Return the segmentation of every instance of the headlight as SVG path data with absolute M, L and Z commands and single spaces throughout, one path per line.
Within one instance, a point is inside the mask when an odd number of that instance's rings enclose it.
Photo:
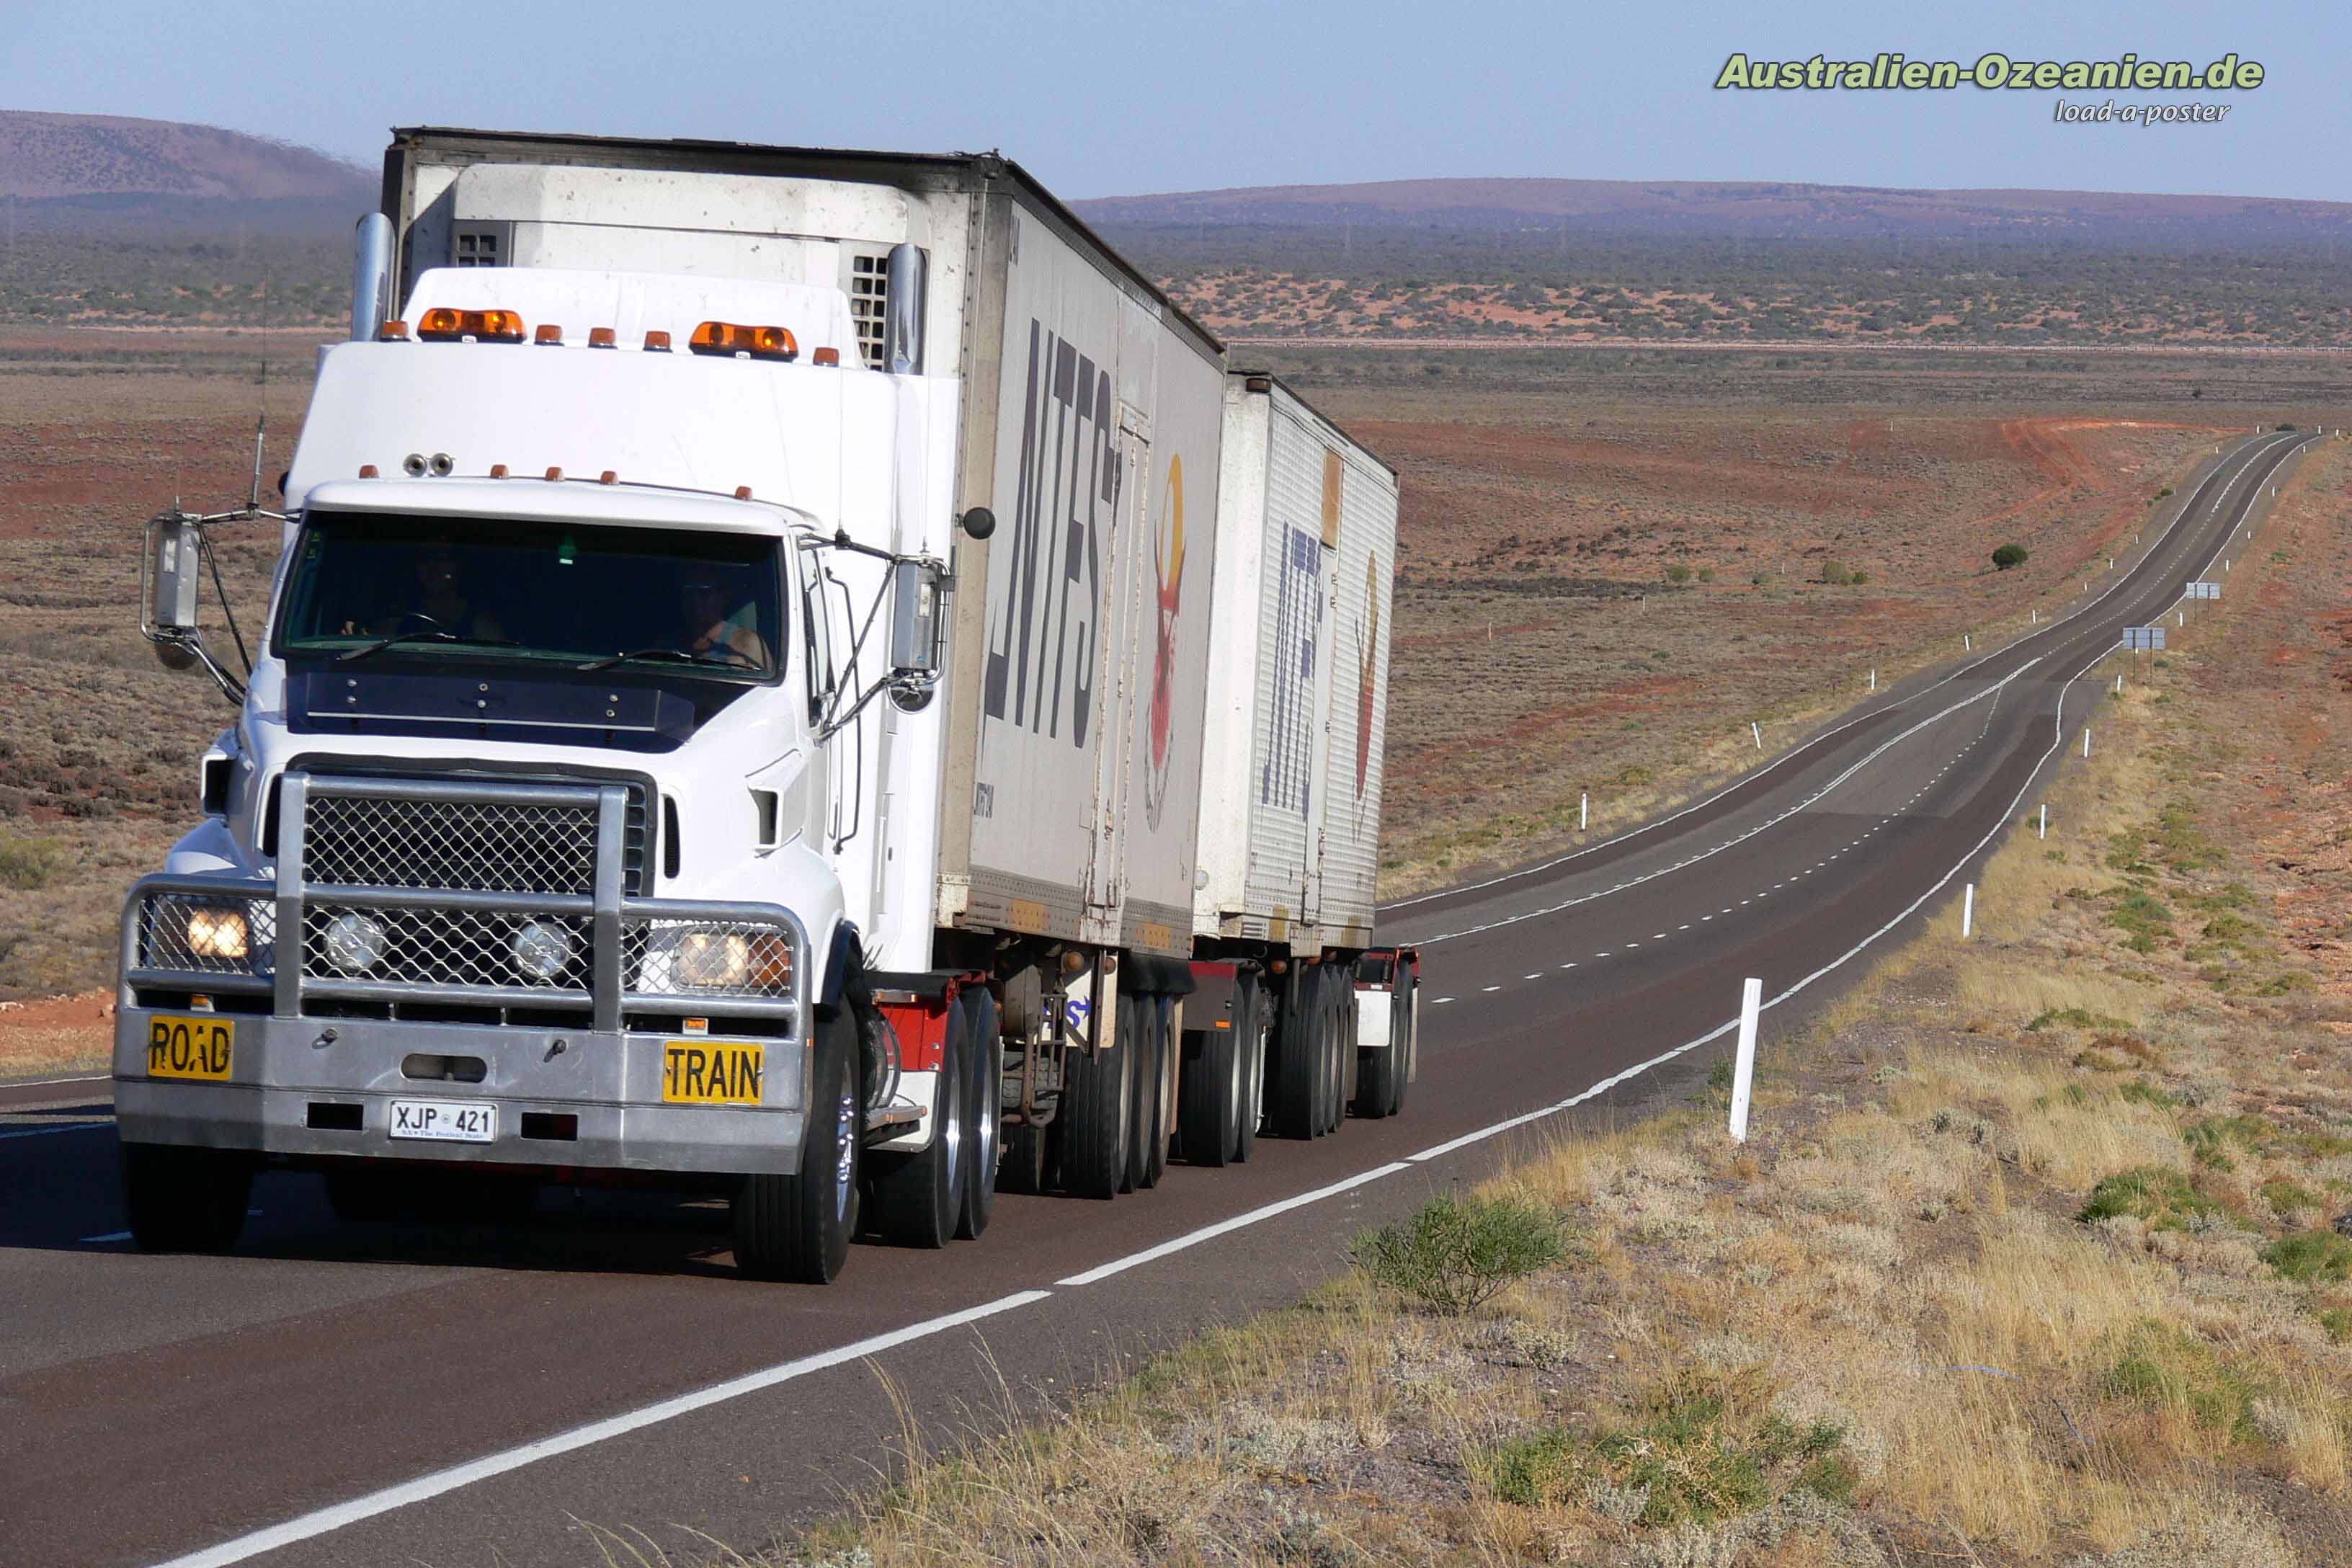
M 385 934 L 382 924 L 371 916 L 350 910 L 331 921 L 324 932 L 324 948 L 330 963 L 346 973 L 371 970 L 383 960 L 385 945 Z
M 516 967 L 528 978 L 544 982 L 557 979 L 570 963 L 572 954 L 572 940 L 567 932 L 557 927 L 532 921 L 517 931 L 510 944 Z
M 689 929 L 679 935 L 675 971 L 681 984 L 700 988 L 731 988 L 742 985 L 749 972 L 751 945 L 749 939 L 739 932 Z
M 726 928 L 681 926 L 656 928 L 651 934 L 647 951 L 648 973 L 658 988 L 665 975 L 669 985 L 690 990 L 728 990 L 791 994 L 793 982 L 793 959 L 790 938 L 779 932 Z
M 215 959 L 243 961 L 248 956 L 249 938 L 247 917 L 241 910 L 201 905 L 190 909 L 187 919 L 187 940 L 190 950 L 198 956 Z

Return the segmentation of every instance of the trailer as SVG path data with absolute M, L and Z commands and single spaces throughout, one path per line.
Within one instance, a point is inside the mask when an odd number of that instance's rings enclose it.
M 1400 1108 L 1412 1064 L 1412 956 L 1371 944 L 1396 478 L 1270 375 L 1229 374 L 1223 347 L 1013 163 L 999 159 L 411 129 L 386 152 L 383 212 L 361 225 L 351 341 L 326 349 L 282 509 L 152 521 L 143 627 L 169 661 L 200 663 L 241 709 L 201 765 L 205 818 L 128 900 L 115 1074 L 131 1229 L 142 1247 L 232 1245 L 251 1171 L 267 1162 L 318 1167 L 340 1212 L 364 1220 L 430 1194 L 523 1193 L 542 1181 L 658 1180 L 728 1194 L 745 1273 L 829 1280 L 862 1232 L 931 1247 L 984 1231 L 998 1188 L 1105 1198 L 1156 1184 L 1172 1147 L 1202 1165 L 1248 1158 L 1260 1129 L 1303 1138 Z M 211 531 L 257 520 L 281 527 L 283 552 L 262 647 L 238 674 L 197 635 L 194 598 Z

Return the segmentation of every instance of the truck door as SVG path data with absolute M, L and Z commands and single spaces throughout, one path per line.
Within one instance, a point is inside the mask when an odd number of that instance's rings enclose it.
M 1139 410 L 1119 404 L 1116 460 L 1119 464 L 1117 497 L 1111 509 L 1107 579 L 1114 587 L 1107 609 L 1112 621 L 1101 640 L 1104 658 L 1097 687 L 1103 693 L 1101 742 L 1095 758 L 1094 808 L 1086 896 L 1088 918 L 1118 924 L 1123 891 L 1129 762 L 1138 702 L 1147 698 L 1138 689 L 1139 650 L 1148 626 L 1140 603 L 1148 543 L 1139 552 L 1138 542 L 1145 540 L 1150 479 L 1149 421 Z

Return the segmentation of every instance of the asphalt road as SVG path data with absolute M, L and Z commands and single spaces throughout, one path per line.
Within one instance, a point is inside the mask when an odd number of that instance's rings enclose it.
M 941 1256 L 865 1246 L 835 1288 L 765 1287 L 733 1279 L 723 1208 L 636 1194 L 550 1194 L 527 1226 L 339 1227 L 313 1177 L 265 1175 L 240 1252 L 226 1258 L 140 1257 L 122 1235 L 104 1080 L 0 1087 L 0 1562 L 526 1564 L 600 1561 L 594 1531 L 627 1531 L 690 1556 L 698 1531 L 748 1551 L 868 1483 L 907 1422 L 943 1434 L 1033 1406 L 1171 1337 L 1296 1296 L 1336 1268 L 1346 1237 L 1487 1171 L 1520 1141 L 1681 1100 L 1727 1043 L 1743 976 L 1765 980 L 1764 1046 L 1857 975 L 1864 953 L 1942 911 L 2094 715 L 2101 683 L 2078 679 L 2132 626 L 2168 617 L 2185 583 L 2221 570 L 2270 482 L 2309 437 L 2245 438 L 2210 466 L 2143 557 L 2093 583 L 2075 610 L 2015 643 L 1883 692 L 1723 791 L 1615 840 L 1518 874 L 1395 906 L 1383 935 L 1424 948 L 1423 1068 L 1403 1116 L 1310 1143 L 1265 1142 L 1249 1165 L 1216 1173 L 1173 1166 L 1159 1192 L 1107 1204 L 1005 1196 L 988 1237 Z

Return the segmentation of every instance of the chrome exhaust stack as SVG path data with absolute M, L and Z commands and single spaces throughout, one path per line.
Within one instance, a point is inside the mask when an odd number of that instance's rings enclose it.
M 353 292 L 350 337 L 352 342 L 373 342 L 380 324 L 388 317 L 394 238 L 392 221 L 381 213 L 371 213 L 359 220 L 356 232 Z
M 925 359 L 924 329 L 927 299 L 928 264 L 926 252 L 912 243 L 901 243 L 891 247 L 887 265 L 882 369 L 893 374 L 923 374 Z

